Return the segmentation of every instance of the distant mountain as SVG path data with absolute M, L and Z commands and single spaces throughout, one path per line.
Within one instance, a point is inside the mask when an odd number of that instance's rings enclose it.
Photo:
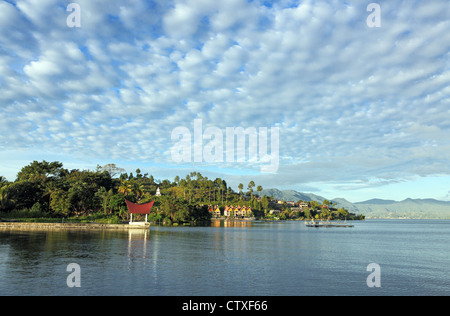
M 274 188 L 270 189 L 265 189 L 259 194 L 262 196 L 266 195 L 270 197 L 271 195 L 276 199 L 287 201 L 292 201 L 296 202 L 300 200 L 307 202 L 314 201 L 321 203 L 328 198 L 311 193 L 304 193 L 293 190 L 280 190 Z M 357 212 L 358 208 L 352 203 L 343 198 L 328 199 L 328 200 L 337 203 L 338 209 L 343 207 L 351 212 Z
M 322 203 L 325 198 L 314 194 L 312 193 L 304 193 L 298 192 L 294 190 L 279 190 L 274 188 L 272 189 L 265 189 L 260 192 L 261 197 L 262 196 L 267 195 L 268 197 L 272 196 L 276 199 L 287 201 L 294 201 L 296 202 L 300 200 L 307 202 L 312 201 L 317 201 L 321 203 Z
M 409 198 L 402 201 L 382 200 L 378 199 L 355 203 L 354 204 L 362 214 L 369 218 L 406 218 L 429 219 L 450 219 L 450 202 L 436 200 L 434 199 L 413 199 Z
M 396 201 L 392 200 L 374 199 L 369 200 L 364 202 L 357 202 L 354 204 L 375 204 L 380 205 L 396 203 Z
M 409 198 L 402 201 L 387 200 L 379 199 L 373 199 L 361 202 L 352 203 L 343 198 L 336 198 L 332 199 L 323 197 L 312 193 L 304 193 L 291 190 L 265 189 L 259 194 L 263 195 L 272 196 L 276 199 L 287 201 L 296 201 L 301 200 L 306 202 L 315 201 L 322 203 L 324 199 L 337 203 L 338 208 L 344 208 L 353 213 L 362 214 L 369 218 L 404 218 L 427 219 L 450 219 L 450 202 L 446 201 L 441 201 L 433 199 L 413 199 Z
M 337 203 L 337 208 L 343 208 L 347 210 L 352 213 L 362 214 L 356 205 L 350 202 L 343 198 L 336 198 L 331 200 L 331 201 Z

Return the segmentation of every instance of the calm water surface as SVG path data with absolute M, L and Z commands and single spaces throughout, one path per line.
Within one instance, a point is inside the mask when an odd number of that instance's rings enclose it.
M 223 222 L 207 227 L 153 227 L 148 231 L 18 231 L 0 230 L 0 295 L 239 295 L 450 295 L 450 221 L 414 220 L 368 220 L 364 222 L 354 222 L 354 228 L 308 228 L 301 222 L 239 222 L 226 227 Z M 66 280 L 70 273 L 65 270 L 70 263 L 77 263 L 81 268 L 81 288 L 68 288 Z M 377 263 L 381 269 L 381 288 L 368 288 L 366 281 L 370 273 L 366 269 L 370 263 Z

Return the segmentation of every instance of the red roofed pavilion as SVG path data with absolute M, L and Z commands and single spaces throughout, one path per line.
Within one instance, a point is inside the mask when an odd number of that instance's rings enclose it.
M 145 214 L 145 223 L 147 223 L 147 217 L 155 201 L 150 202 L 145 204 L 137 204 L 129 201 L 125 199 L 128 209 L 130 213 L 130 224 L 132 224 L 133 222 L 132 214 Z

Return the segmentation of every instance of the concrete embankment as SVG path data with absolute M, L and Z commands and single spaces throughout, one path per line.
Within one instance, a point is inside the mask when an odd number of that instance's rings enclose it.
M 117 230 L 140 229 L 149 229 L 150 225 L 140 225 L 118 224 L 110 224 L 88 223 L 40 223 L 18 222 L 0 222 L 0 229 L 28 230 L 41 230 L 64 229 L 71 229 L 102 230 L 106 229 Z

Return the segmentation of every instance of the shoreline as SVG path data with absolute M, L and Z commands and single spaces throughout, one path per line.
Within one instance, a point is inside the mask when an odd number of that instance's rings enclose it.
M 41 223 L 19 222 L 0 222 L 0 229 L 28 230 L 53 230 L 60 229 L 65 230 L 69 229 L 96 230 L 118 230 L 141 229 L 149 229 L 151 224 L 143 225 L 117 224 L 86 223 Z

